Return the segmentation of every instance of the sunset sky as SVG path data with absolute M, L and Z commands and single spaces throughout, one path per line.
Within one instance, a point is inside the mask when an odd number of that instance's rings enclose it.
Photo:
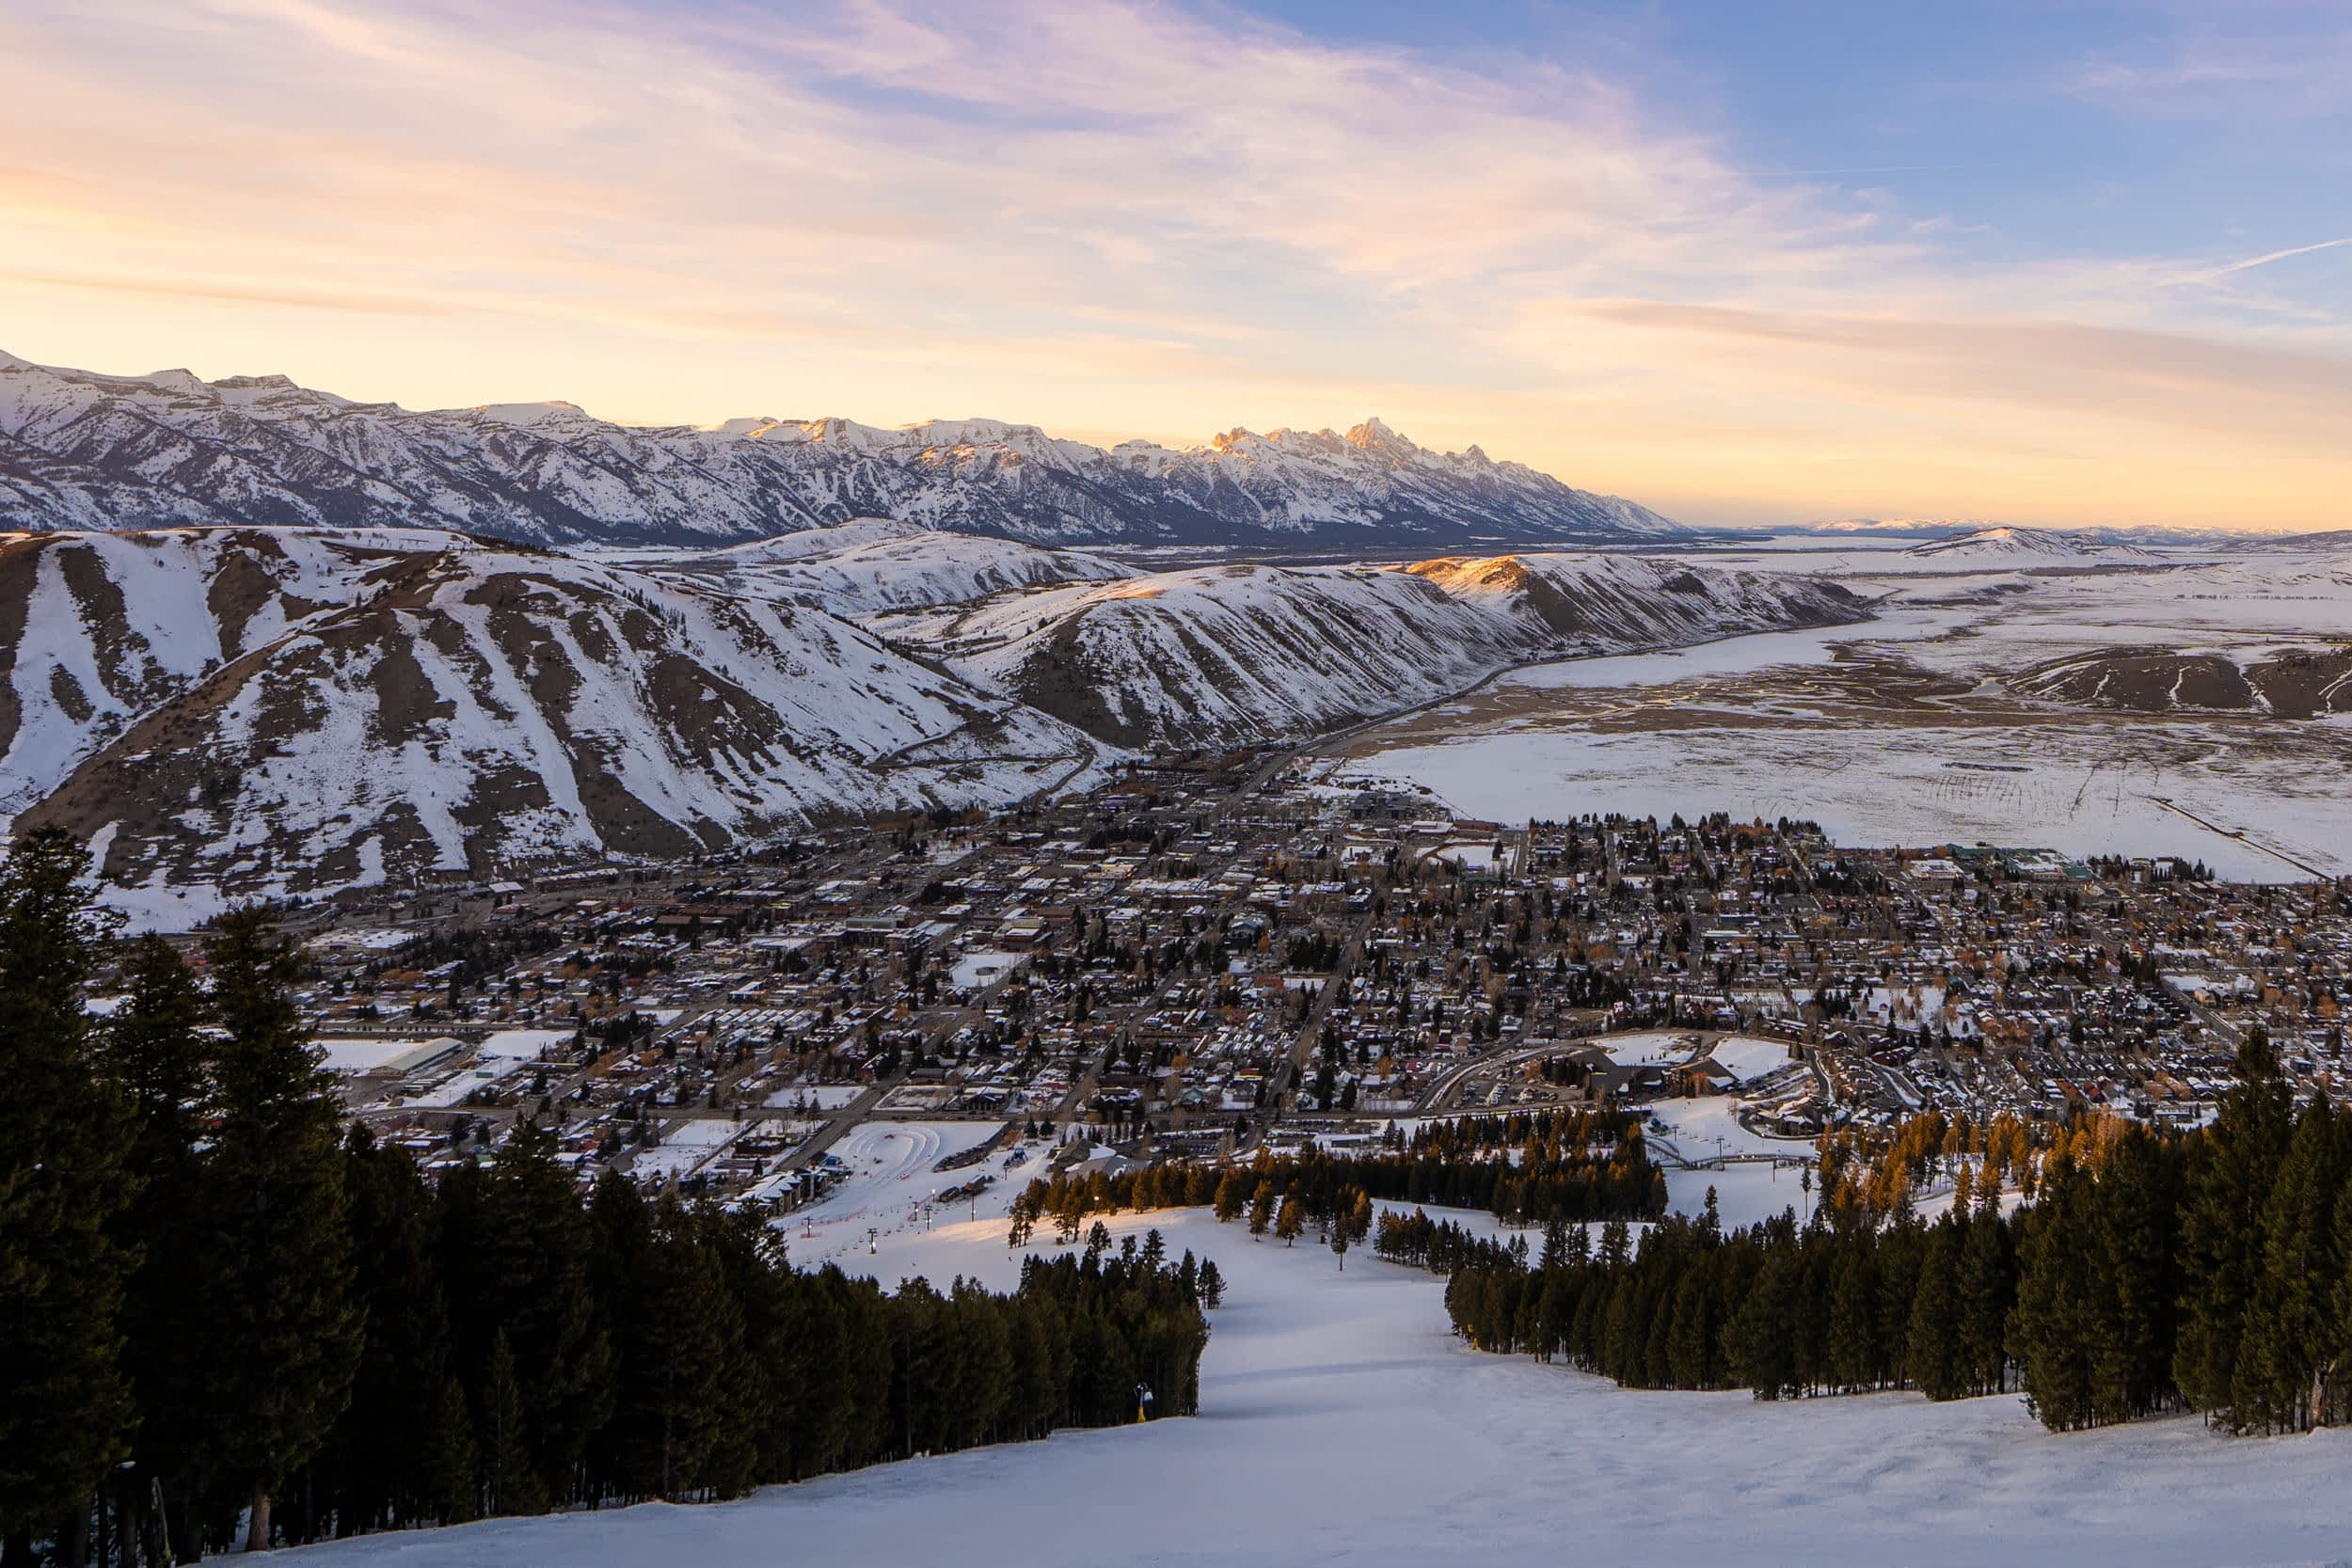
M 559 397 L 629 422 L 839 415 L 878 424 L 985 414 L 1092 440 L 1198 441 L 1231 426 L 1344 426 L 1373 413 L 1427 445 L 1483 447 L 1699 524 L 1862 515 L 2285 527 L 2352 527 L 2352 7 L 2342 4 L 1410 4 L 1299 0 L 1254 6 L 882 1 L 752 5 L 79 0 L 0 9 L 0 348 L 40 361 L 132 373 L 184 364 L 205 377 L 272 371 L 350 396 L 419 407 Z

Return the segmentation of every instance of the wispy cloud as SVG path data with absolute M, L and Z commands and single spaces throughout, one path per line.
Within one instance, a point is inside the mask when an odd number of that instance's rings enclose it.
M 2212 253 L 2015 261 L 1969 250 L 1982 228 L 1844 186 L 1847 177 L 1930 166 L 1766 169 L 1607 78 L 1555 65 L 1332 43 L 1225 9 L 1087 0 L 860 0 L 779 18 L 769 8 L 200 0 L 169 8 L 102 1 L 13 17 L 1 67 L 0 318 L 43 325 L 18 351 L 115 368 L 184 358 L 207 372 L 282 368 L 355 395 L 424 404 L 561 394 L 628 419 L 844 412 L 882 421 L 980 411 L 1081 429 L 1188 437 L 1232 424 L 1341 422 L 1376 410 L 1425 436 L 1559 467 L 1579 482 L 1700 508 L 1992 510 L 1987 490 L 2159 512 L 2217 484 L 2186 475 L 2185 446 L 2342 494 L 2348 459 L 2317 427 L 2343 411 L 2341 322 L 2302 297 L 2210 286 L 2342 240 L 2217 263 Z M 2124 92 L 2158 84 L 2085 70 L 2080 91 Z M 2280 492 L 2265 502 L 2275 521 L 2320 503 Z M 2103 462 L 2122 469 L 2103 493 L 2079 472 Z
M 2210 281 L 2292 258 L 2330 250 L 2352 245 L 2352 235 L 2272 251 L 2220 266 L 2204 275 L 2205 280 Z

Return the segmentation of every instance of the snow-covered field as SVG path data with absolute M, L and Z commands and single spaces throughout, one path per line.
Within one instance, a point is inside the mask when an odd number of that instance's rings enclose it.
M 1715 1191 L 1720 1220 L 1727 1229 L 1755 1225 L 1792 1208 L 1801 1219 L 1810 1216 L 1812 1195 L 1806 1191 L 1801 1169 L 1775 1162 L 1810 1159 L 1814 1150 L 1809 1141 L 1763 1137 L 1747 1130 L 1735 1118 L 1736 1101 L 1725 1096 L 1693 1099 L 1668 1099 L 1643 1107 L 1661 1126 L 1651 1131 L 1653 1153 L 1696 1163 L 1728 1158 L 1722 1168 L 1666 1168 L 1669 1207 L 1676 1212 L 1695 1215 L 1703 1212 L 1708 1189 Z
M 931 1169 L 940 1159 L 977 1148 L 1005 1125 L 994 1120 L 977 1122 L 864 1122 L 829 1149 L 849 1174 L 819 1201 L 790 1215 L 790 1246 L 793 1259 L 808 1265 L 834 1260 L 893 1282 L 903 1275 L 925 1272 L 899 1261 L 911 1240 L 927 1236 L 924 1206 L 938 1192 L 962 1184 L 984 1172 L 1003 1172 L 1007 1153 L 944 1173 Z M 1042 1144 L 1029 1144 L 1030 1157 L 1010 1179 L 1002 1174 L 988 1197 L 999 1216 L 1029 1175 L 1042 1174 Z M 1000 1244 L 1004 1227 L 998 1223 L 994 1233 Z
M 841 1085 L 794 1084 L 773 1090 L 764 1102 L 768 1108 L 804 1109 L 828 1112 L 846 1108 L 867 1091 L 868 1085 L 852 1084 Z
M 1619 1065 L 1628 1067 L 1674 1065 L 1689 1061 L 1692 1056 L 1692 1037 L 1687 1032 L 1661 1031 L 1600 1037 L 1593 1041 Z
M 1201 1417 L 919 1460 L 700 1507 L 652 1506 L 371 1537 L 279 1555 L 323 1565 L 474 1568 L 562 1562 L 586 1568 L 763 1568 L 818 1564 L 1005 1568 L 1324 1563 L 1376 1568 L 1431 1564 L 1627 1563 L 1655 1568 L 1848 1564 L 1914 1568 L 2069 1568 L 2090 1562 L 2165 1568 L 2343 1563 L 2352 1544 L 2345 1433 L 2265 1441 L 2219 1439 L 2188 1418 L 2064 1437 L 2044 1433 L 2012 1396 L 1936 1406 L 1909 1394 L 1766 1405 L 1742 1394 L 1633 1393 L 1570 1370 L 1472 1353 L 1446 1333 L 1439 1280 L 1352 1254 L 1343 1273 L 1324 1247 L 1259 1243 L 1197 1211 L 1112 1220 L 1118 1235 L 1159 1227 L 1174 1247 L 1215 1258 L 1230 1285 L 1204 1362 Z M 899 1254 L 936 1279 L 961 1272 L 1003 1287 L 1015 1274 L 999 1221 L 934 1230 Z
M 1510 821 L 1597 813 L 1813 818 L 1838 842 L 1857 846 L 1984 842 L 2051 847 L 2075 855 L 2170 853 L 2203 861 L 2224 876 L 2266 881 L 2352 871 L 2352 797 L 2340 784 L 2352 757 L 2352 727 L 2336 719 L 2283 720 L 2264 711 L 2089 709 L 2018 693 L 2009 678 L 2050 661 L 2147 648 L 2251 664 L 2290 646 L 2324 650 L 2352 637 L 2352 561 L 2285 556 L 2205 563 L 2167 562 L 2060 575 L 2005 569 L 1929 574 L 1888 570 L 1889 551 L 1856 550 L 1817 562 L 1864 594 L 1881 596 L 1881 617 L 1867 625 L 1741 637 L 1673 652 L 1558 663 L 1513 673 L 1472 697 L 1351 739 L 1328 774 L 1335 783 L 1383 781 L 1421 786 L 1465 815 Z M 1707 559 L 1748 567 L 1790 560 L 1762 552 Z

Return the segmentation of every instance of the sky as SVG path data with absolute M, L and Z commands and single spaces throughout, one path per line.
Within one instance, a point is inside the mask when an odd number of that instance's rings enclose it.
M 1374 414 L 1427 446 L 1482 448 L 1703 525 L 1861 516 L 2283 529 L 2352 525 L 2352 5 L 2025 0 L 1600 4 L 1272 0 L 1253 6 L 1094 0 L 806 0 L 794 4 L 360 0 L 80 0 L 0 8 L 0 350 L 108 372 L 281 373 L 347 396 L 424 408 L 561 397 L 626 422 L 710 424 L 734 416 L 1013 419 L 1082 439 L 1195 443 L 1230 428 L 1345 427 Z

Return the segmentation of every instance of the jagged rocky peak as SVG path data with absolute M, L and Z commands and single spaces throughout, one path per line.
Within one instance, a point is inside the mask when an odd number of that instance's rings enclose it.
M 1346 432 L 1234 428 L 1185 451 L 1135 441 L 1105 451 L 1022 423 L 976 417 L 884 429 L 836 418 L 733 420 L 716 429 L 615 425 L 562 400 L 413 412 L 390 404 L 359 404 L 273 376 L 236 376 L 208 386 L 185 370 L 120 378 L 0 357 L 0 528 L 29 530 L 248 524 L 439 528 L 540 545 L 712 546 L 785 534 L 864 515 L 892 516 L 933 530 L 1063 545 L 1470 545 L 1622 541 L 1679 531 L 1672 522 L 1629 501 L 1577 489 L 1524 466 L 1425 450 L 1374 418 Z
M 1409 439 L 1396 433 L 1376 417 L 1371 417 L 1346 431 L 1345 438 L 1350 445 L 1366 451 L 1404 454 L 1417 454 L 1422 450 Z

